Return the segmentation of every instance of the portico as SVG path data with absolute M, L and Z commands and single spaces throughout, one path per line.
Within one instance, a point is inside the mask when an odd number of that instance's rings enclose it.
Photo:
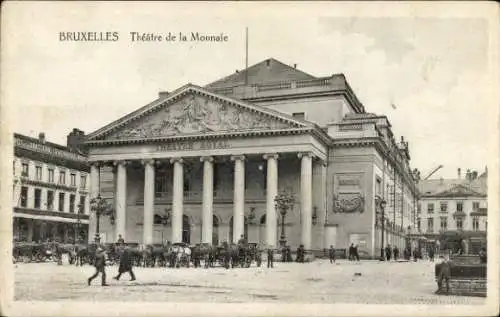
M 223 241 L 237 242 L 240 236 L 249 234 L 245 230 L 250 218 L 265 219 L 264 230 L 254 233 L 249 242 L 258 235 L 258 240 L 272 246 L 278 246 L 278 215 L 273 201 L 278 192 L 287 191 L 295 195 L 297 203 L 290 221 L 292 240 L 297 236 L 297 244 L 303 244 L 306 249 L 310 249 L 312 244 L 312 213 L 314 204 L 322 206 L 321 201 L 325 197 L 317 197 L 318 202 L 313 201 L 313 165 L 326 166 L 328 137 L 318 128 L 295 118 L 215 95 L 195 86 L 188 85 L 162 98 L 148 108 L 125 117 L 91 134 L 87 142 L 90 149 L 89 161 L 93 163 L 91 170 L 91 193 L 96 196 L 100 191 L 99 176 L 103 167 L 112 165 L 115 174 L 114 197 L 116 215 L 112 242 L 120 235 L 127 241 L 149 244 L 159 242 L 155 236 L 155 216 L 167 210 L 169 220 L 166 226 L 169 231 L 163 238 L 174 243 L 186 241 L 184 233 L 186 215 L 195 232 L 190 233 L 190 243 L 212 243 L 215 233 Z M 214 232 L 214 218 L 221 220 L 217 227 L 218 232 Z M 232 235 L 225 229 L 225 225 L 232 227 Z M 134 232 L 142 225 L 140 235 Z

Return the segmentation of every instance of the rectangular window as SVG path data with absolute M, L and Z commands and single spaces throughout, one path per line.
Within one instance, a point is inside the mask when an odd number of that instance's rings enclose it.
M 382 192 L 381 179 L 377 177 L 376 180 L 376 191 L 377 195 L 381 196 L 382 194 Z
M 295 112 L 297 113 L 292 113 L 292 115 L 293 117 L 301 120 L 305 120 L 305 112 Z
M 63 193 L 59 193 L 59 200 L 58 207 L 58 211 L 63 212 L 64 212 L 64 204 L 65 194 Z
M 417 212 L 420 213 L 421 211 L 421 203 L 418 203 L 417 206 Z
M 78 208 L 78 213 L 80 214 L 84 214 L 85 212 L 85 198 L 87 197 L 83 196 L 80 196 L 80 202 Z
M 48 182 L 50 183 L 54 183 L 54 169 L 48 169 Z
M 440 211 L 443 212 L 447 212 L 447 206 L 448 206 L 447 202 L 440 202 Z
M 457 218 L 456 221 L 456 225 L 457 229 L 462 229 L 463 227 L 463 219 L 461 218 Z
M 158 197 L 162 197 L 166 196 L 167 192 L 167 176 L 165 172 L 159 172 L 155 174 L 155 196 Z
M 47 210 L 53 210 L 54 208 L 53 204 L 54 202 L 54 191 L 48 190 L 47 193 Z
M 477 211 L 478 209 L 479 211 L 479 206 L 480 206 L 479 202 L 473 202 L 473 210 Z
M 72 173 L 70 175 L 70 185 L 72 186 L 76 186 L 76 174 Z
M 442 231 L 446 231 L 447 229 L 447 217 L 441 217 L 440 220 L 440 228 Z
M 74 213 L 75 211 L 75 198 L 76 198 L 74 194 L 70 194 L 69 207 L 69 211 L 70 213 Z
M 64 185 L 65 185 L 66 181 L 65 180 L 65 171 L 60 171 L 59 176 L 59 184 Z
M 20 203 L 21 207 L 27 207 L 28 193 L 28 187 L 23 186 L 22 188 L 21 186 L 21 192 Z
M 22 163 L 22 171 L 21 176 L 28 177 L 29 177 L 29 164 L 27 163 Z
M 38 188 L 34 190 L 34 208 L 39 209 L 40 209 L 41 205 L 41 189 L 38 189 Z
M 86 175 L 81 175 L 80 180 L 80 188 L 85 188 L 86 186 Z
M 41 181 L 42 179 L 42 167 L 40 166 L 36 166 L 36 180 Z
M 428 203 L 427 206 L 427 212 L 429 213 L 433 213 L 434 211 L 434 203 Z
M 432 233 L 434 230 L 434 219 L 432 218 L 428 218 L 427 225 L 427 232 L 428 232 Z
M 421 230 L 421 220 L 419 217 L 417 220 L 417 229 L 419 233 Z
M 472 225 L 473 223 L 473 231 L 479 231 L 479 221 L 478 217 L 474 217 L 473 220 Z
M 463 202 L 457 202 L 456 205 L 456 211 L 459 212 L 463 212 Z

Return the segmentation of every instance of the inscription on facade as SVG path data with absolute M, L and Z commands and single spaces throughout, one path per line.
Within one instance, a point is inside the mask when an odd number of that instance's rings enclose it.
M 164 144 L 157 146 L 156 151 L 183 151 L 200 150 L 223 149 L 227 149 L 231 147 L 231 146 L 227 140 L 207 140 L 209 141 L 193 142 L 180 142 Z
M 360 183 L 359 179 L 341 179 L 343 178 L 339 179 L 339 186 L 359 186 L 360 184 Z

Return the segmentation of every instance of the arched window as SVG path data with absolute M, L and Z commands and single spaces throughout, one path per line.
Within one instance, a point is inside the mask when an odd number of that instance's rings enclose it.
M 183 219 L 182 238 L 182 242 L 190 244 L 190 220 L 188 216 L 187 215 L 183 215 Z
M 213 216 L 213 221 L 212 238 L 212 243 L 213 245 L 217 245 L 219 244 L 219 240 L 218 233 L 219 223 L 218 219 L 214 214 Z
M 261 225 L 265 225 L 266 223 L 266 215 L 264 215 L 266 214 L 262 215 L 260 219 L 260 223 Z

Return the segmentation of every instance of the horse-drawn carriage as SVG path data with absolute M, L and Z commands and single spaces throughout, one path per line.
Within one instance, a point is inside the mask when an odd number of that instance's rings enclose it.
M 15 242 L 13 248 L 13 262 L 37 262 L 56 261 L 56 245 L 53 243 L 46 243 L 24 242 Z

